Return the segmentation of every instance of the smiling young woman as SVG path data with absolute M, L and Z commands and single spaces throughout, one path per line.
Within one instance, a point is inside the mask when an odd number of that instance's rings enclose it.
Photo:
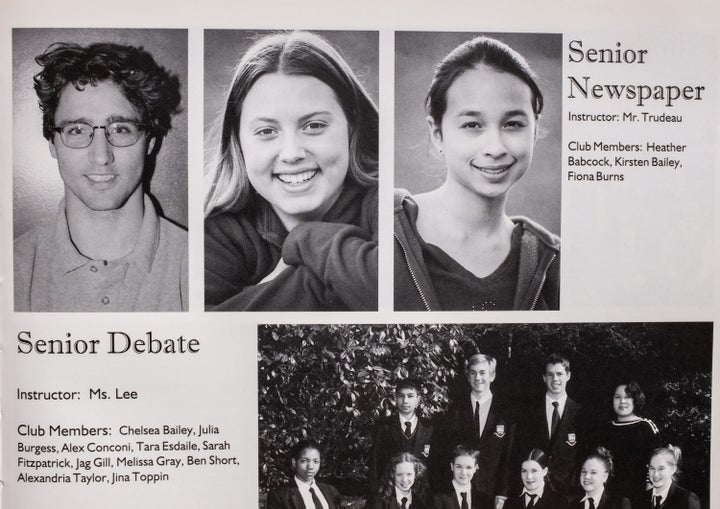
M 558 309 L 560 239 L 535 222 L 523 217 L 511 217 L 505 212 L 509 191 L 530 169 L 538 130 L 538 120 L 543 108 L 543 97 L 533 73 L 524 57 L 504 43 L 488 37 L 477 37 L 455 48 L 438 65 L 426 99 L 427 122 L 432 145 L 443 159 L 446 177 L 444 183 L 434 190 L 413 196 L 397 190 L 395 198 L 395 310 L 465 310 Z
M 237 65 L 215 138 L 211 143 L 206 171 L 205 230 L 205 302 L 209 310 L 373 310 L 377 308 L 377 179 L 378 115 L 376 106 L 341 55 L 323 38 L 307 32 L 289 32 L 268 35 L 254 42 Z

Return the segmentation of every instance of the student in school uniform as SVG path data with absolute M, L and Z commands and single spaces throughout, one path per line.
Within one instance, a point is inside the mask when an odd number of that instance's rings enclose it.
M 451 487 L 434 495 L 431 504 L 431 509 L 490 509 L 494 508 L 491 498 L 487 493 L 477 490 L 472 482 L 480 467 L 479 462 L 480 454 L 478 450 L 460 444 L 453 451 L 450 466 L 452 473 Z
M 425 479 L 426 467 L 420 459 L 408 452 L 401 452 L 392 457 L 386 467 L 378 494 L 366 507 L 372 509 L 427 509 L 426 498 L 426 484 Z
M 522 455 L 534 448 L 546 451 L 548 460 L 549 479 L 555 489 L 559 494 L 567 496 L 577 492 L 577 463 L 583 436 L 581 421 L 581 405 L 568 396 L 567 385 L 571 378 L 570 362 L 566 357 L 552 353 L 544 362 L 543 380 L 546 390 L 542 400 L 538 400 L 528 408 L 524 418 L 518 425 L 518 437 L 514 465 L 518 465 Z
M 598 447 L 596 451 L 591 453 L 582 464 L 580 476 L 580 484 L 585 493 L 583 496 L 578 497 L 571 502 L 569 509 L 631 509 L 630 501 L 624 497 L 613 493 L 606 486 L 608 480 L 613 474 L 613 462 L 611 453 L 603 447 Z
M 340 494 L 332 485 L 316 482 L 315 478 L 321 466 L 321 456 L 320 447 L 316 442 L 309 440 L 298 442 L 291 450 L 291 462 L 294 473 L 293 479 L 285 485 L 269 492 L 267 502 L 267 509 L 340 509 Z
M 495 379 L 497 362 L 495 358 L 489 355 L 479 353 L 473 355 L 468 359 L 465 372 L 471 391 L 463 398 L 451 404 L 447 417 L 450 429 L 446 440 L 452 440 L 456 444 L 468 444 L 479 451 L 478 461 L 479 469 L 473 480 L 473 486 L 480 491 L 486 493 L 500 505 L 507 498 L 508 486 L 507 486 L 514 426 L 503 403 L 494 397 L 490 386 Z
M 433 425 L 429 420 L 419 417 L 417 413 L 418 407 L 422 401 L 421 383 L 415 379 L 406 379 L 398 381 L 395 391 L 396 412 L 390 416 L 382 419 L 377 423 L 373 437 L 369 468 L 371 485 L 373 492 L 377 489 L 380 478 L 384 471 L 389 460 L 398 453 L 405 452 L 411 453 L 428 465 L 428 459 L 431 453 L 431 443 L 433 436 Z
M 639 509 L 701 509 L 700 501 L 696 494 L 679 486 L 675 480 L 679 472 L 679 466 L 682 454 L 679 447 L 670 445 L 656 449 L 652 454 L 648 468 L 649 479 L 652 485 L 652 489 L 648 490 Z
M 532 449 L 529 454 L 525 455 L 521 464 L 520 473 L 523 489 L 521 495 L 509 497 L 502 509 L 565 509 L 567 505 L 566 500 L 554 491 L 550 483 L 546 482 L 549 472 L 549 457 L 545 452 L 539 449 Z

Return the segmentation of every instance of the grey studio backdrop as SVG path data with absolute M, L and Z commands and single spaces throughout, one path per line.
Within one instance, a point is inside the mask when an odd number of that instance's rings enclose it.
M 172 118 L 172 128 L 163 141 L 148 190 L 161 210 L 161 215 L 182 226 L 188 225 L 188 196 L 187 179 L 188 169 L 187 146 L 187 30 L 177 29 L 35 29 L 13 29 L 13 160 L 14 238 L 18 237 L 36 225 L 54 216 L 64 192 L 63 183 L 59 175 L 56 160 L 51 157 L 47 142 L 42 133 L 42 116 L 33 87 L 33 76 L 42 69 L 33 60 L 55 42 L 77 43 L 83 45 L 99 42 L 110 42 L 144 47 L 155 59 L 158 64 L 179 77 L 181 98 L 180 112 Z
M 214 123 L 223 110 L 227 91 L 230 86 L 235 66 L 250 46 L 262 36 L 283 31 L 284 30 L 246 30 L 215 29 L 205 30 L 204 41 L 204 117 L 206 130 Z M 372 98 L 378 103 L 378 58 L 379 40 L 377 31 L 326 31 L 309 29 L 309 31 L 321 36 L 340 52 Z
M 430 145 L 424 102 L 437 64 L 456 46 L 478 35 L 486 35 L 505 42 L 525 57 L 538 77 L 538 84 L 543 94 L 545 104 L 539 123 L 539 136 L 535 146 L 533 161 L 528 173 L 510 190 L 507 208 L 509 215 L 523 215 L 534 219 L 554 233 L 560 233 L 561 190 L 562 60 L 562 36 L 558 34 L 484 33 L 476 32 L 395 32 L 395 186 L 406 189 L 415 194 L 429 191 L 438 187 L 444 182 L 446 172 L 443 161 Z

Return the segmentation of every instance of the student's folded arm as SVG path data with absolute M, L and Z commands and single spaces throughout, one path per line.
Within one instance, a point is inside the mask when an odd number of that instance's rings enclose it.
M 351 310 L 377 310 L 378 252 L 377 232 L 369 233 L 356 226 L 345 224 L 322 222 L 307 222 L 297 226 L 290 232 L 283 245 L 282 256 L 287 265 L 304 267 L 322 281 L 330 292 Z
M 211 310 L 218 311 L 295 311 L 334 310 L 342 308 L 333 295 L 327 290 L 322 282 L 310 272 L 303 267 L 296 267 L 290 266 L 285 269 L 273 279 L 264 283 L 247 286 L 226 300 L 212 307 Z

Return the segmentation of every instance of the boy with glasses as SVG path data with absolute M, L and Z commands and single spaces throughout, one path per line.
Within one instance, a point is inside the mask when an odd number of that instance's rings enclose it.
M 171 127 L 171 116 L 178 111 L 180 96 L 178 79 L 157 64 L 151 55 L 141 48 L 109 43 L 97 43 L 86 46 L 56 42 L 35 60 L 43 69 L 33 78 L 43 116 L 43 134 L 49 142 L 50 153 L 57 161 L 65 192 L 56 216 L 46 223 L 37 226 L 15 240 L 15 311 L 179 311 L 188 309 L 187 278 L 187 232 L 159 216 L 143 185 L 151 170 L 162 140 Z

